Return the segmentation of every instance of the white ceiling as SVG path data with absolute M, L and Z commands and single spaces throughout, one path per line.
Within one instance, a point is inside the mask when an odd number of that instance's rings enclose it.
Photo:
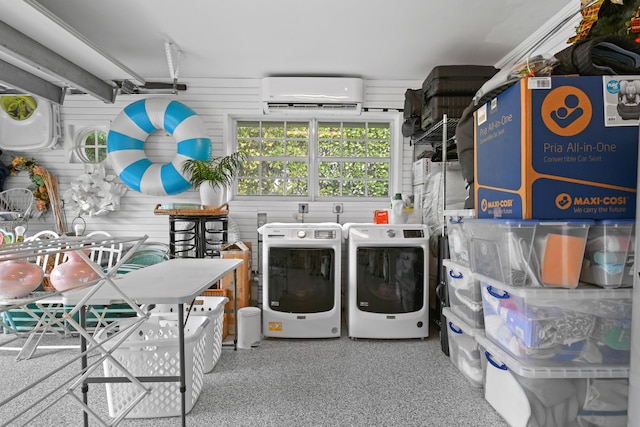
M 171 81 L 163 40 L 171 40 L 182 51 L 178 77 L 258 78 L 271 75 L 334 75 L 357 76 L 367 79 L 398 79 L 421 80 L 437 65 L 460 64 L 494 65 L 569 4 L 579 5 L 579 0 L 303 0 L 48 0 L 39 2 L 87 39 L 145 79 Z M 0 19 L 105 80 L 131 78 L 124 72 L 106 66 L 68 40 L 41 23 L 42 16 L 28 2 L 0 1 Z

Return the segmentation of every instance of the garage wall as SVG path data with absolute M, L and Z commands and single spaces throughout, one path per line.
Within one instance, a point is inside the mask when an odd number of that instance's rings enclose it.
M 17 153 L 6 151 L 0 156 L 2 162 L 8 165 L 14 155 L 25 155 L 33 158 L 55 175 L 59 182 L 60 194 L 64 193 L 73 179 L 85 171 L 82 163 L 69 163 L 69 149 L 74 131 L 81 127 L 102 124 L 106 126 L 130 103 L 139 99 L 157 95 L 119 95 L 115 104 L 106 104 L 86 95 L 68 95 L 61 109 L 63 129 L 63 141 L 53 150 Z M 223 124 L 224 114 L 256 114 L 261 111 L 260 98 L 260 79 L 190 79 L 180 81 L 187 84 L 188 90 L 180 93 L 174 98 L 190 106 L 204 121 L 213 142 L 214 155 L 222 155 Z M 129 190 L 121 200 L 121 210 L 99 217 L 85 217 L 87 231 L 106 230 L 115 235 L 136 235 L 147 234 L 150 240 L 168 242 L 168 216 L 154 215 L 155 206 L 162 203 L 190 202 L 199 204 L 199 195 L 195 190 L 168 197 L 148 196 Z M 241 239 L 257 243 L 257 212 L 265 212 L 269 222 L 296 222 L 297 202 L 284 202 L 272 203 L 231 201 L 230 206 L 230 216 L 239 226 Z M 421 87 L 419 81 L 370 81 L 365 81 L 365 96 L 364 109 L 403 109 L 405 89 Z M 145 146 L 146 155 L 152 160 L 165 161 L 175 154 L 175 142 L 159 131 L 149 137 Z M 388 207 L 375 203 L 357 201 L 344 204 L 344 213 L 340 217 L 340 222 L 371 222 L 373 210 Z M 337 221 L 332 211 L 332 203 L 312 202 L 309 206 L 309 213 L 305 217 L 305 222 Z M 402 192 L 411 193 L 411 165 L 414 148 L 404 139 Z M 44 229 L 54 229 L 54 219 L 50 212 L 41 218 L 30 220 L 28 234 Z M 8 178 L 5 182 L 5 189 L 29 185 L 28 175 L 24 172 L 17 176 Z M 74 216 L 69 209 L 65 209 L 66 218 L 69 228 Z

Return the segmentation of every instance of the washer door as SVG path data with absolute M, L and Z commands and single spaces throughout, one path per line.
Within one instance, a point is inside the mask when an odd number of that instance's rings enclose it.
M 335 304 L 335 284 L 334 280 L 335 262 L 335 251 L 331 248 L 283 248 L 271 247 L 268 251 L 268 268 L 266 286 L 269 308 L 274 311 L 290 313 L 315 313 L 331 311 Z

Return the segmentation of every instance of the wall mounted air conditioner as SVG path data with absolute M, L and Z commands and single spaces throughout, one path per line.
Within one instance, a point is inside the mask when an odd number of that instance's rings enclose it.
M 361 114 L 364 93 L 363 79 L 357 78 L 320 77 L 268 77 L 262 79 L 262 95 L 263 111 L 267 114 L 317 113 L 330 114 Z

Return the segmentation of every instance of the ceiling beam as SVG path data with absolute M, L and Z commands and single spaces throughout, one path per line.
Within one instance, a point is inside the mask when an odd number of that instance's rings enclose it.
M 31 94 L 37 95 L 50 101 L 62 105 L 66 91 L 67 90 L 19 68 L 0 59 L 0 81 L 12 88 Z
M 114 103 L 117 92 L 117 87 L 104 81 L 27 36 L 23 34 L 4 22 L 0 20 L 0 51 L 23 63 L 57 79 L 65 81 L 69 86 L 87 93 L 107 103 Z

